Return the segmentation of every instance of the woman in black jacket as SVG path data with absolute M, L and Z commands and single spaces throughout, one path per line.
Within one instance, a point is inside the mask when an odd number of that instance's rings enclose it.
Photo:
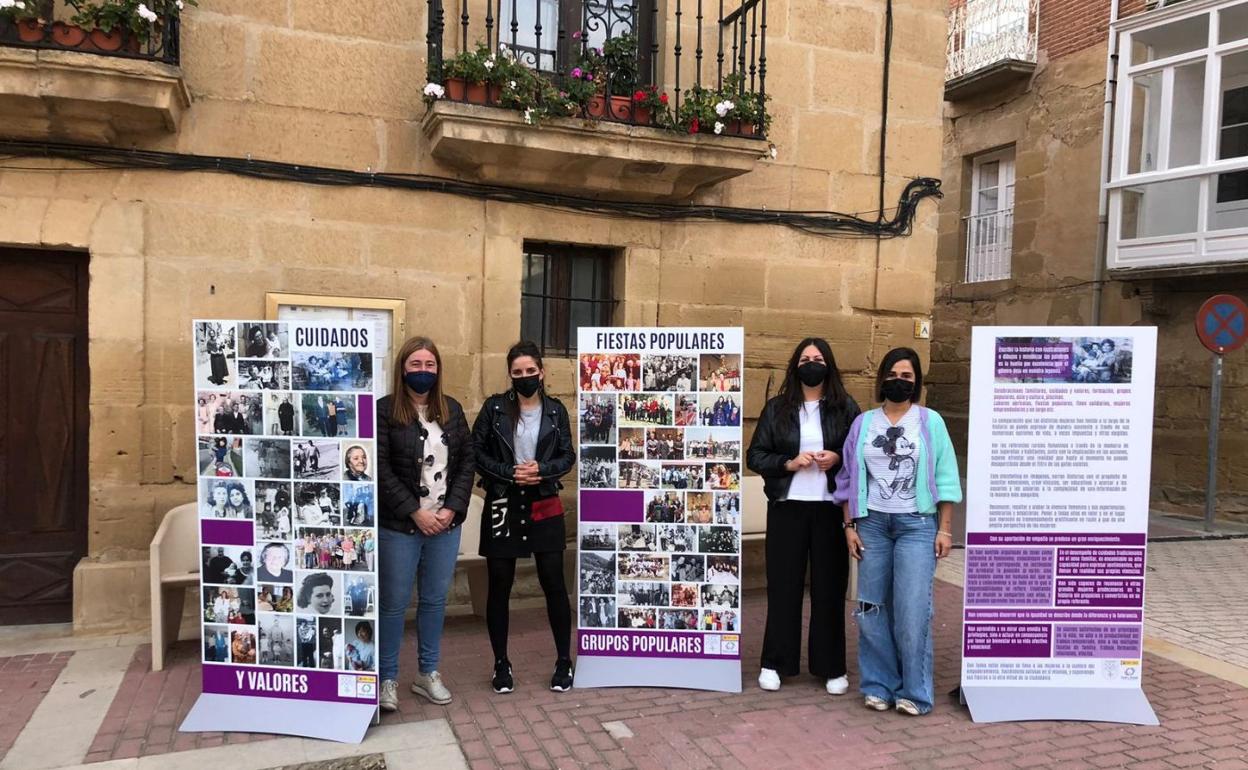
M 393 391 L 377 403 L 377 474 L 379 490 L 379 597 L 381 709 L 397 711 L 398 660 L 406 611 L 411 600 L 413 584 L 419 574 L 417 629 L 419 671 L 411 691 L 439 705 L 452 699 L 437 670 L 446 599 L 453 577 L 459 549 L 460 528 L 469 507 L 475 462 L 466 419 L 460 403 L 442 393 L 442 360 L 433 342 L 420 336 L 407 339 L 395 357 Z
M 518 558 L 534 557 L 558 656 L 550 689 L 561 692 L 572 689 L 573 673 L 570 656 L 571 614 L 564 578 L 565 522 L 558 494 L 563 485 L 558 480 L 570 471 L 576 461 L 566 407 L 543 391 L 544 371 L 541 352 L 533 342 L 519 342 L 508 352 L 507 361 L 512 387 L 504 393 L 493 395 L 483 405 L 474 424 L 472 437 L 480 483 L 486 494 L 481 533 L 480 554 L 486 558 L 488 578 L 487 625 L 495 659 L 492 687 L 496 693 L 512 692 L 514 683 L 507 651 L 510 596 Z
M 840 467 L 842 447 L 851 424 L 861 410 L 844 389 L 831 348 L 823 338 L 806 338 L 794 348 L 779 395 L 766 402 L 747 451 L 747 466 L 763 477 L 767 499 L 766 560 L 768 607 L 759 681 L 762 690 L 779 690 L 781 676 L 795 676 L 800 670 L 802 610 L 807 561 L 811 569 L 811 611 L 808 644 L 809 671 L 824 680 L 829 694 L 839 695 L 847 692 L 844 603 L 849 568 L 840 507 L 832 502 L 836 474 Z

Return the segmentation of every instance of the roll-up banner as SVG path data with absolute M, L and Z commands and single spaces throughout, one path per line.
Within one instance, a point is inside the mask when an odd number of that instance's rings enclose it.
M 1159 723 L 1143 691 L 1143 621 L 1156 351 L 1156 327 L 975 327 L 973 334 L 968 460 L 967 533 L 963 647 L 962 692 L 975 721 L 1055 719 L 1108 721 L 1155 725 Z
M 203 692 L 180 729 L 184 731 L 235 731 L 289 734 L 359 742 L 376 713 L 378 696 L 376 469 L 372 325 L 349 323 L 196 320 L 192 325 L 200 569 L 199 611 L 202 624 Z
M 743 377 L 743 330 L 739 328 L 614 328 L 579 329 L 577 419 L 580 437 L 578 551 L 578 634 L 577 687 L 659 686 L 741 692 L 741 512 Z

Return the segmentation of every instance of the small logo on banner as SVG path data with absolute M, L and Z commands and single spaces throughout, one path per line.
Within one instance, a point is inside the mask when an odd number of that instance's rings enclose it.
M 375 699 L 377 696 L 377 679 L 373 676 L 358 676 L 356 679 L 356 697 L 363 699 Z
M 353 675 L 346 675 L 340 674 L 338 677 L 338 697 L 356 698 L 356 677 Z
M 704 636 L 704 653 L 708 655 L 717 655 L 721 654 L 721 637 L 718 635 L 711 635 L 709 634 Z
M 740 653 L 740 639 L 739 635 L 723 635 L 721 638 L 721 648 L 720 653 L 724 655 L 735 655 Z
M 1140 677 L 1141 660 L 1121 660 L 1122 669 L 1121 673 L 1124 680 L 1133 681 L 1138 681 Z

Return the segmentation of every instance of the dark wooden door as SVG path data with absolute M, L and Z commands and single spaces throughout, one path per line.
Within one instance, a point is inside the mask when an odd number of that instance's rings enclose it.
M 0 248 L 0 625 L 70 621 L 72 610 L 72 572 L 87 545 L 87 457 L 89 380 L 87 350 L 87 258 L 85 254 Z

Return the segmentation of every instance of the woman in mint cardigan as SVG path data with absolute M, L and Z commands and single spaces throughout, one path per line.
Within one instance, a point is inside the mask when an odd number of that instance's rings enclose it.
M 954 449 L 941 415 L 918 404 L 922 389 L 922 367 L 917 353 L 909 348 L 896 348 L 884 356 L 877 373 L 876 396 L 883 406 L 861 414 L 854 422 L 845 441 L 842 467 L 837 475 L 834 502 L 843 504 L 849 554 L 859 561 L 858 579 L 859 671 L 865 706 L 878 711 L 895 710 L 915 717 L 929 712 L 933 705 L 932 587 L 937 560 L 948 555 L 952 547 L 953 506 L 963 498 Z

